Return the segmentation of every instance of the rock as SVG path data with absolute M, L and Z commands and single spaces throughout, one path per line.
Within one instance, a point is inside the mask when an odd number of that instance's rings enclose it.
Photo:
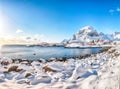
M 47 66 L 44 66 L 43 69 L 45 72 L 55 72 L 57 71 Z
M 18 66 L 11 66 L 8 70 L 8 72 L 15 71 L 17 70 Z
M 27 77 L 31 76 L 31 73 L 26 73 L 25 77 Z

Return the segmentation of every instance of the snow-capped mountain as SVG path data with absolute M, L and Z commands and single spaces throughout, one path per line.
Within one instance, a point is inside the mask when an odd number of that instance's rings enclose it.
M 68 40 L 63 40 L 62 43 L 67 47 L 74 47 L 89 46 L 93 46 L 93 45 L 95 46 L 98 45 L 96 46 L 100 45 L 111 44 L 112 41 L 116 40 L 120 40 L 120 32 L 116 32 L 111 35 L 102 33 L 103 32 L 98 33 L 92 26 L 86 26 L 82 28 L 75 34 L 73 34 L 73 36 Z
M 120 32 L 114 32 L 112 35 L 115 40 L 120 40 Z

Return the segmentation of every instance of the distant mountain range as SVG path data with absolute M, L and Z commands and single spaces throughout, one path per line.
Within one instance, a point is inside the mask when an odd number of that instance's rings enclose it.
M 101 32 L 99 33 L 91 26 L 86 26 L 82 28 L 75 34 L 73 34 L 73 36 L 68 40 L 66 40 L 66 39 L 61 42 L 61 44 L 62 44 L 67 47 L 76 47 L 89 46 L 93 46 L 108 45 L 115 44 L 115 41 L 120 41 L 120 32 L 115 32 L 112 34 L 105 34 Z

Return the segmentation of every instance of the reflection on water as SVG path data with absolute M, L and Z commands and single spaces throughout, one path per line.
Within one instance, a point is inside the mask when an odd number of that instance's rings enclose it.
M 95 54 L 93 53 L 98 53 L 99 51 L 103 49 L 104 48 L 88 48 L 84 49 L 80 48 L 72 48 L 56 47 L 42 47 L 38 46 L 30 47 L 23 45 L 2 45 L 4 46 L 0 46 L 0 57 L 5 57 L 16 58 L 31 59 L 35 59 L 33 60 L 37 59 L 44 58 L 46 59 L 54 57 L 56 58 L 65 57 L 69 57 L 67 58 L 71 57 L 75 57 L 87 54 L 91 54 L 91 53 Z

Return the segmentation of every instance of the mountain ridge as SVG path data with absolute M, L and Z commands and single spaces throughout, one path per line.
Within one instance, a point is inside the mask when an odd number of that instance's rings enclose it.
M 112 34 L 106 34 L 102 32 L 98 33 L 96 29 L 95 29 L 91 26 L 86 26 L 82 28 L 76 33 L 74 34 L 73 35 L 69 40 L 66 40 L 66 39 L 61 42 L 61 43 L 67 47 L 75 46 L 79 47 L 80 45 L 80 47 L 86 45 L 86 46 L 90 46 L 93 45 L 91 46 L 95 45 L 93 46 L 98 45 L 112 44 L 114 41 L 120 41 L 120 32 L 115 32 Z M 110 43 L 111 41 L 112 43 Z

